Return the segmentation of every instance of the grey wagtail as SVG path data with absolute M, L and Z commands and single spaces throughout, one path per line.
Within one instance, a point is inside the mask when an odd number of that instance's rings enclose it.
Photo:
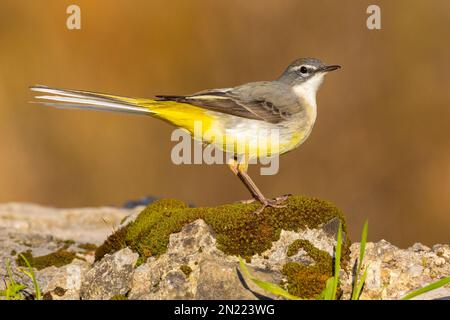
M 186 130 L 196 139 L 200 139 L 206 144 L 211 144 L 223 151 L 231 153 L 234 157 L 228 164 L 235 175 L 239 177 L 255 199 L 262 203 L 259 213 L 266 207 L 283 207 L 282 202 L 285 198 L 269 199 L 264 196 L 247 173 L 249 160 L 266 156 L 280 155 L 295 149 L 305 141 L 311 132 L 317 115 L 316 93 L 322 82 L 325 74 L 331 71 L 339 69 L 339 65 L 325 65 L 322 61 L 312 58 L 302 58 L 291 63 L 281 76 L 273 81 L 253 82 L 231 88 L 211 89 L 188 95 L 176 96 L 160 95 L 153 99 L 123 97 L 114 95 L 75 90 L 58 89 L 45 86 L 32 86 L 30 90 L 46 93 L 35 98 L 47 100 L 44 104 L 62 108 L 72 108 L 122 112 L 146 115 L 161 119 Z M 254 143 L 261 130 L 278 132 L 277 140 L 271 141 L 271 147 L 267 147 L 267 143 Z M 194 133 L 195 123 L 199 121 L 202 125 L 202 137 L 197 137 Z M 206 138 L 206 131 L 210 132 Z M 234 141 L 229 143 L 223 141 Z

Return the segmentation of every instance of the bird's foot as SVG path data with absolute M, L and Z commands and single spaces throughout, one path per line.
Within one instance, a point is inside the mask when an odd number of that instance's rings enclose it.
M 255 198 L 250 199 L 246 200 L 240 200 L 236 203 L 245 204 L 250 204 L 255 202 L 258 201 L 264 204 L 264 202 L 275 202 L 273 201 L 279 202 L 283 202 L 289 198 L 293 194 L 287 194 L 275 198 L 273 199 L 264 199 L 264 201 L 261 201 Z
M 261 201 L 262 205 L 259 209 L 254 212 L 256 214 L 260 214 L 264 209 L 268 207 L 277 208 L 285 208 L 288 206 L 287 205 L 283 203 L 292 195 L 288 194 L 286 195 L 280 196 L 273 199 L 264 199 Z

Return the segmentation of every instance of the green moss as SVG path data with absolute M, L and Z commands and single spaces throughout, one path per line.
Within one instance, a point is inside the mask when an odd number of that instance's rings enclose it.
M 47 292 L 43 294 L 43 300 L 53 300 L 52 294 L 49 292 Z
M 75 241 L 73 240 L 60 240 L 62 241 L 58 241 L 58 244 L 64 249 L 68 249 L 71 245 L 75 244 Z
M 212 228 L 216 235 L 218 248 L 229 255 L 238 255 L 248 258 L 270 248 L 273 241 L 279 240 L 280 230 L 298 230 L 306 227 L 316 228 L 336 217 L 344 221 L 342 212 L 329 202 L 300 196 L 292 196 L 286 202 L 287 208 L 267 208 L 257 216 L 254 212 L 260 207 L 260 203 L 242 204 L 232 204 L 207 208 L 190 208 L 184 203 L 178 200 L 165 199 L 156 201 L 144 209 L 134 221 L 123 227 L 109 237 L 96 251 L 96 260 L 100 259 L 106 254 L 113 253 L 128 246 L 140 256 L 138 264 L 144 262 L 148 257 L 163 254 L 167 249 L 170 234 L 180 232 L 183 226 L 198 219 L 202 219 Z M 345 223 L 342 230 L 346 231 Z
M 80 244 L 77 246 L 81 249 L 85 250 L 87 252 L 95 251 L 97 249 L 97 245 L 89 243 L 83 243 L 85 244 Z
M 187 265 L 182 265 L 180 268 L 180 270 L 184 273 L 186 277 L 190 277 L 189 276 L 192 271 L 191 267 L 190 267 Z
M 129 216 L 126 216 L 121 219 L 119 224 L 122 225 L 126 220 Z
M 99 247 L 96 249 L 95 254 L 95 261 L 100 260 L 103 256 L 107 254 L 111 254 L 117 251 L 126 247 L 125 238 L 127 232 L 127 228 L 121 228 L 108 237 L 106 241 Z
M 424 257 L 422 257 L 421 261 L 421 265 L 424 269 L 425 268 L 427 267 L 427 259 Z
M 112 297 L 111 296 L 110 300 L 128 300 L 128 297 L 125 295 L 116 295 Z
M 65 295 L 63 294 L 65 294 L 67 290 L 61 287 L 56 287 L 53 291 L 55 294 L 61 297 Z
M 325 287 L 326 280 L 332 276 L 333 272 L 333 258 L 325 251 L 320 250 L 316 248 L 307 240 L 295 240 L 288 248 L 287 256 L 294 256 L 301 248 L 306 252 L 308 256 L 314 260 L 314 264 L 309 266 L 294 262 L 287 263 L 283 267 L 282 272 L 287 278 L 287 289 L 292 294 L 304 298 L 315 298 L 322 292 Z
M 325 287 L 326 280 L 332 275 L 330 274 L 324 273 L 319 266 L 305 266 L 301 264 L 293 262 L 291 262 L 284 265 L 283 268 L 282 273 L 286 276 L 288 281 L 287 286 L 288 291 L 292 294 L 305 299 L 314 299 L 322 292 Z
M 288 246 L 287 255 L 289 257 L 291 257 L 298 253 L 301 248 L 301 242 L 305 240 L 296 240 Z
M 60 267 L 71 263 L 76 256 L 76 253 L 68 251 L 64 249 L 60 249 L 56 251 L 47 255 L 36 257 L 33 256 L 31 250 L 28 250 L 22 253 L 29 262 L 31 266 L 39 270 L 43 269 L 47 267 L 52 266 Z M 27 267 L 25 261 L 19 256 L 16 261 L 19 266 Z
M 320 266 L 323 271 L 329 274 L 333 273 L 332 272 L 333 264 L 333 260 L 329 253 L 325 251 L 319 249 L 313 246 L 311 242 L 307 240 L 300 239 L 293 242 L 288 248 L 287 256 L 292 256 L 296 254 L 301 248 L 306 252 L 309 257 L 313 259 L 316 265 Z

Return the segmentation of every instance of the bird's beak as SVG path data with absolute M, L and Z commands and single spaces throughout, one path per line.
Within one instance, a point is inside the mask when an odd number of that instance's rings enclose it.
M 341 66 L 337 65 L 330 65 L 322 67 L 320 71 L 325 72 L 330 72 L 341 68 Z

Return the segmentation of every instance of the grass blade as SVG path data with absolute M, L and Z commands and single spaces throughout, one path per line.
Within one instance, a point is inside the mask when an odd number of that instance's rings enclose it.
M 361 238 L 360 247 L 360 251 L 357 269 L 355 276 L 352 293 L 351 300 L 358 300 L 361 293 L 362 292 L 360 292 L 363 286 L 365 279 L 358 280 L 359 275 L 360 275 L 363 262 L 365 256 L 365 252 L 368 233 L 368 220 L 366 220 L 364 224 L 362 233 Z M 365 272 L 366 274 L 367 270 L 367 268 Z M 363 283 L 358 283 L 361 282 Z
M 34 288 L 35 288 L 36 300 L 42 300 L 40 289 L 39 285 L 35 276 L 33 269 L 28 261 L 23 254 L 18 255 L 21 257 L 26 264 L 28 268 L 28 272 L 24 272 L 23 270 L 23 273 L 29 276 L 33 282 Z
M 332 296 L 331 300 L 336 300 L 337 290 L 339 282 L 340 268 L 341 253 L 342 239 L 342 224 L 340 221 L 339 225 L 337 237 L 337 241 L 335 251 L 335 257 L 334 276 L 333 285 Z
M 10 265 L 10 262 L 8 258 L 6 261 L 6 267 L 9 279 L 9 280 L 6 284 L 5 292 L 6 300 L 10 300 L 11 299 L 10 294 L 11 290 L 10 289 L 16 285 Z
M 367 275 L 368 270 L 368 266 L 364 271 L 357 285 L 352 294 L 352 296 L 351 300 L 359 300 L 359 299 L 361 295 L 362 289 L 364 285 Z M 353 293 L 355 293 L 354 297 L 353 294 Z
M 5 284 L 5 290 L 1 291 L 0 292 L 0 296 L 4 296 L 6 300 L 22 300 L 23 296 L 22 291 L 27 288 L 26 287 L 25 285 L 15 282 L 9 259 L 7 259 L 6 262 L 6 268 L 8 276 L 8 279 L 4 280 Z
M 410 293 L 401 299 L 402 300 L 409 300 L 417 296 L 425 293 L 439 288 L 449 283 L 450 283 L 450 277 L 447 277 L 440 280 L 418 289 Z
M 358 275 L 360 273 L 363 262 L 365 255 L 366 244 L 367 240 L 368 232 L 368 220 L 366 220 L 364 224 L 362 233 L 361 237 L 360 248 L 360 252 L 357 271 L 358 271 Z
M 262 281 L 255 278 L 251 275 L 244 261 L 240 256 L 239 258 L 240 268 L 244 275 L 248 278 L 259 287 L 264 290 L 270 293 L 280 296 L 284 297 L 291 300 L 301 300 L 301 298 L 296 296 L 292 295 L 288 292 L 279 286 L 275 284 L 268 282 Z
M 325 288 L 320 295 L 320 299 L 323 300 L 332 300 L 334 284 L 334 277 L 330 277 L 332 278 L 327 279 Z

